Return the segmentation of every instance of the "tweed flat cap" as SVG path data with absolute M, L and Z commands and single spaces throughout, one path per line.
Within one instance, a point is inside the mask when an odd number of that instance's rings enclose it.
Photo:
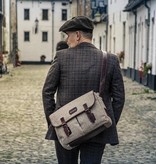
M 85 16 L 76 16 L 78 17 L 73 17 L 73 18 L 67 21 L 60 27 L 59 31 L 65 32 L 70 31 L 75 31 L 80 30 L 86 32 L 90 32 L 91 34 L 94 28 L 94 26 L 92 20 Z

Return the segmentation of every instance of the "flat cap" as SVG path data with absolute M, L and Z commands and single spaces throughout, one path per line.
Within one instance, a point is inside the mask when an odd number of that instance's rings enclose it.
M 90 32 L 91 34 L 94 28 L 94 26 L 92 20 L 85 16 L 76 16 L 78 17 L 73 17 L 73 18 L 67 21 L 60 27 L 59 31 L 65 32 L 70 31 L 75 31 L 80 30 L 86 32 Z

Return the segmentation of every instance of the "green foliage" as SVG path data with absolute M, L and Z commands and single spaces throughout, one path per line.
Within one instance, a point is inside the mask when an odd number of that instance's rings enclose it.
M 152 64 L 150 63 L 144 63 L 144 66 L 143 71 L 144 75 L 148 75 L 147 74 L 149 70 L 151 71 L 152 67 Z

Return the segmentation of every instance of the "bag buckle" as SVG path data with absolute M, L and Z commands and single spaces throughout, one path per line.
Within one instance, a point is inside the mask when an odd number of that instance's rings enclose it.
M 65 120 L 63 116 L 62 118 L 60 118 L 64 131 L 68 138 L 71 134 L 72 133 Z
M 83 106 L 87 115 L 89 119 L 92 123 L 96 123 L 95 122 L 96 119 L 94 115 L 89 108 L 86 103 L 84 104 L 83 105 Z

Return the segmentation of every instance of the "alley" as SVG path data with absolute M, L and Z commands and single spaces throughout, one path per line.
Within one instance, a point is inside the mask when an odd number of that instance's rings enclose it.
M 0 80 L 0 164 L 57 164 L 56 156 L 52 141 L 46 141 L 44 138 L 47 126 L 44 115 L 41 96 L 42 87 L 48 70 L 51 65 L 21 65 L 23 66 L 12 69 L 8 75 L 4 75 Z M 107 145 L 101 164 L 156 164 L 156 94 L 155 92 L 124 77 L 125 88 L 126 92 L 126 100 L 125 105 L 118 127 L 120 143 L 118 146 L 114 146 Z

